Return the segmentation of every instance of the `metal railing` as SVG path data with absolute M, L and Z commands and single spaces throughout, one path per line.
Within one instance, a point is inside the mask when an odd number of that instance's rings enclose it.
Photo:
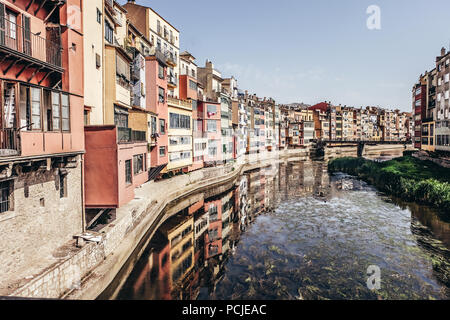
M 0 46 L 6 47 L 24 54 L 28 56 L 58 67 L 62 67 L 61 58 L 61 46 L 54 42 L 46 39 L 36 34 L 31 33 L 30 29 L 26 29 L 19 25 L 10 21 L 4 17 L 0 17 L 0 26 L 4 26 L 5 30 L 0 30 Z
M 19 149 L 19 143 L 18 132 L 13 128 L 6 128 L 4 129 L 0 129 L 0 149 L 3 150 L 11 150 L 18 151 Z

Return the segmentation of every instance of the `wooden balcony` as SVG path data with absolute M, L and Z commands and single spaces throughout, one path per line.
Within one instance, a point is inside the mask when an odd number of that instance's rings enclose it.
M 8 66 L 4 71 L 5 74 L 11 68 L 19 62 L 24 64 L 29 67 L 37 67 L 44 71 L 46 70 L 61 73 L 63 72 L 61 54 L 62 48 L 60 44 L 42 37 L 37 34 L 33 34 L 30 30 L 8 20 L 4 17 L 0 17 L 0 26 L 4 26 L 4 30 L 0 30 L 0 57 L 3 57 L 1 61 L 11 60 Z M 55 30 L 54 38 L 59 39 L 59 34 Z

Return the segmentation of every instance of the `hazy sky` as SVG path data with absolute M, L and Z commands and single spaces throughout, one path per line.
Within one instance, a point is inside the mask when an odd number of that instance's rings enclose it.
M 181 33 L 181 51 L 188 50 L 197 58 L 197 64 L 203 67 L 206 59 L 210 59 L 226 78 L 233 75 L 237 78 L 240 89 L 247 90 L 260 96 L 272 97 L 281 103 L 302 102 L 314 104 L 325 100 L 353 106 L 372 105 L 389 108 L 411 109 L 411 87 L 425 70 L 431 70 L 442 46 L 450 47 L 450 0 L 430 0 L 426 1 L 410 0 L 290 0 L 230 0 L 226 1 L 204 0 L 185 1 L 173 0 L 136 0 L 138 4 L 150 6 L 178 29 Z M 369 16 L 366 11 L 371 4 L 381 8 L 381 30 L 368 30 L 366 22 Z

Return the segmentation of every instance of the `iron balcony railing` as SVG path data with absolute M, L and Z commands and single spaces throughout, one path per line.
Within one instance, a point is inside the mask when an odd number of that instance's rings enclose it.
M 57 43 L 46 39 L 36 34 L 31 33 L 30 29 L 27 29 L 10 21 L 4 17 L 0 17 L 0 47 L 3 46 L 44 62 L 57 67 L 62 67 L 61 56 L 61 46 Z
M 17 154 L 19 149 L 19 134 L 17 130 L 13 128 L 7 128 L 3 129 L 0 129 L 0 156 L 4 155 L 8 155 Z
M 117 127 L 118 133 L 118 142 L 121 143 L 143 142 L 147 142 L 146 136 L 146 132 L 144 131 L 136 131 L 129 128 Z

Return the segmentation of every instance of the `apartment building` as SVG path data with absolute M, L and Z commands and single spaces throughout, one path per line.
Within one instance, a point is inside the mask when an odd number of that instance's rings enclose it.
M 440 56 L 436 58 L 437 79 L 436 96 L 435 127 L 436 143 L 435 150 L 449 152 L 450 150 L 450 84 L 450 52 L 447 52 L 443 47 Z
M 313 111 L 313 119 L 314 123 L 315 137 L 320 140 L 328 140 L 330 137 L 330 123 L 328 111 L 329 107 L 329 103 L 323 102 L 310 107 L 308 108 Z
M 426 87 L 427 89 L 426 78 L 427 77 L 421 76 L 418 83 L 415 84 L 412 91 L 413 98 L 414 130 L 414 147 L 420 149 L 422 141 L 422 122 L 424 119 L 426 111 L 427 94 Z M 443 96 L 443 90 L 441 87 L 437 94 L 437 99 L 439 106 Z M 442 85 L 442 79 L 438 80 L 439 85 Z
M 237 112 L 237 127 L 235 132 L 236 136 L 236 148 L 237 158 L 238 158 L 246 154 L 248 146 L 248 120 L 249 122 L 248 116 L 245 98 L 245 94 L 240 92 L 238 100 L 233 106 L 233 118 Z
M 86 158 L 85 163 L 85 187 L 86 193 L 85 202 L 86 208 L 101 210 L 107 208 L 119 208 L 134 198 L 134 189 L 148 181 L 148 115 L 144 106 L 148 103 L 142 94 L 146 81 L 146 63 L 142 52 L 127 41 L 129 35 L 126 11 L 118 3 L 104 0 L 99 7 L 86 5 L 87 11 L 83 20 L 87 27 L 94 26 L 105 31 L 89 35 L 85 40 L 85 47 L 94 49 L 84 55 L 87 65 L 92 65 L 95 60 L 95 69 L 101 69 L 102 77 L 102 89 L 98 91 L 86 90 L 87 102 L 97 103 L 91 106 L 87 105 L 84 110 L 89 114 L 85 129 Z M 99 90 L 99 85 L 97 77 L 90 78 L 90 73 L 85 73 L 85 87 L 92 85 Z M 101 40 L 101 48 L 96 47 Z M 140 90 L 132 90 L 135 85 Z M 99 59 L 99 52 L 103 53 Z M 102 97 L 101 101 L 96 95 Z
M 422 150 L 431 151 L 435 151 L 436 140 L 435 135 L 435 126 L 436 124 L 435 119 L 437 118 L 436 107 L 436 101 L 437 97 L 436 91 L 438 79 L 437 74 L 437 70 L 435 67 L 432 71 L 426 72 L 425 76 L 426 78 L 426 90 L 427 94 L 426 99 L 426 109 L 425 114 L 422 125 L 422 139 L 421 144 Z
M 0 269 L 11 281 L 21 281 L 30 274 L 30 265 L 36 273 L 42 270 L 56 249 L 72 240 L 74 236 L 83 232 L 85 228 L 82 185 L 84 144 L 83 115 L 83 25 L 79 23 L 83 12 L 83 4 L 78 0 L 56 1 L 0 0 L 0 63 L 2 70 L 0 81 L 1 118 L 0 125 L 0 215 L 2 239 L 0 247 Z
M 179 97 L 179 71 L 180 55 L 179 57 L 180 32 L 170 23 L 153 10 L 152 8 L 136 4 L 134 0 L 130 0 L 123 6 L 127 11 L 127 16 L 130 21 L 152 44 L 159 51 L 165 56 L 167 65 L 168 65 L 167 75 L 168 95 L 175 97 Z
M 210 101 L 220 103 L 221 129 L 221 145 L 222 161 L 224 164 L 233 160 L 233 153 L 234 149 L 233 142 L 232 108 L 232 102 L 231 93 L 222 88 L 224 80 L 220 71 L 216 69 L 211 61 L 207 60 L 204 67 L 198 67 L 198 80 L 204 88 L 204 94 L 207 101 Z
M 308 144 L 312 142 L 315 138 L 315 129 L 314 118 L 314 114 L 313 110 L 309 110 L 308 108 L 303 108 L 301 111 L 301 116 L 300 120 L 302 123 L 302 130 L 303 144 Z
M 207 154 L 208 151 L 207 146 L 208 141 L 206 132 L 203 129 L 202 112 L 198 110 L 199 91 L 197 79 L 197 66 L 195 62 L 195 57 L 187 51 L 180 54 L 180 100 L 190 101 L 192 105 L 192 119 L 193 123 L 192 134 L 192 143 L 193 147 L 192 152 L 193 163 L 188 169 L 188 171 L 196 170 L 202 168 L 204 165 L 204 158 Z

